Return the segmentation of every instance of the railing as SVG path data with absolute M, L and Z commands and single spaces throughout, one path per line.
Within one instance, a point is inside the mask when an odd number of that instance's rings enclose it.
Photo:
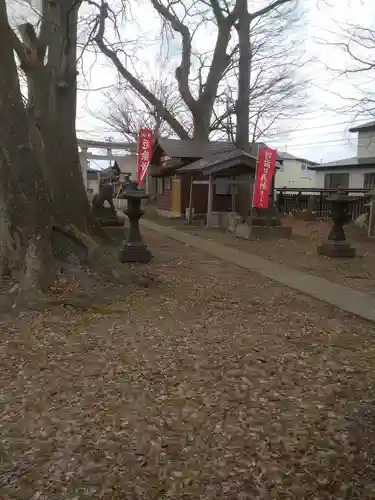
M 296 188 L 283 188 L 281 189 L 276 189 L 276 201 L 279 212 L 288 214 L 298 210 L 306 210 L 312 207 L 317 216 L 324 218 L 330 217 L 330 204 L 326 198 L 339 190 L 335 189 L 329 189 L 307 188 L 300 189 Z M 353 196 L 354 200 L 349 205 L 349 211 L 353 221 L 361 214 L 368 210 L 365 205 L 370 202 L 371 197 L 367 195 L 370 189 L 346 189 L 344 193 Z

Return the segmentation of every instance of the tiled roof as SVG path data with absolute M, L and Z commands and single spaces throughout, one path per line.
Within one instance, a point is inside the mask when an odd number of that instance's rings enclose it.
M 234 151 L 237 149 L 235 144 L 224 141 L 211 141 L 209 142 L 190 139 L 190 140 L 167 139 L 159 138 L 158 143 L 163 150 L 168 156 L 178 158 L 203 158 L 203 157 L 230 151 Z M 266 143 L 260 142 L 251 144 L 249 154 L 256 156 L 259 148 L 266 147 Z
M 135 155 L 122 155 L 124 156 L 120 156 L 116 157 L 116 162 L 119 168 L 122 173 L 126 173 L 131 172 L 136 170 L 137 166 L 137 156 Z
M 207 156 L 178 169 L 178 173 L 187 173 L 195 171 L 201 171 L 210 170 L 215 167 L 219 167 L 219 165 L 223 165 L 224 168 L 228 168 L 228 165 L 233 163 L 237 158 L 240 159 L 240 158 L 252 161 L 255 169 L 256 163 L 256 156 L 249 154 L 242 150 L 236 149 L 237 150 Z
M 365 158 L 352 157 L 350 158 L 345 158 L 337 161 L 320 164 L 314 166 L 310 166 L 310 169 L 315 170 L 323 169 L 334 168 L 353 167 L 351 168 L 360 167 L 368 167 L 375 166 L 375 157 Z
M 160 146 L 167 155 L 171 157 L 188 158 L 202 158 L 202 157 L 227 151 L 235 150 L 235 145 L 232 143 L 220 141 L 215 141 L 209 142 L 193 140 L 186 140 L 166 139 L 160 138 L 158 142 Z
M 375 121 L 371 121 L 361 125 L 355 126 L 349 129 L 349 132 L 357 132 L 369 130 L 375 130 Z
M 287 152 L 278 152 L 278 156 L 279 156 L 281 160 L 296 160 L 302 162 L 308 163 L 310 165 L 318 165 L 318 163 L 304 158 L 298 157 Z

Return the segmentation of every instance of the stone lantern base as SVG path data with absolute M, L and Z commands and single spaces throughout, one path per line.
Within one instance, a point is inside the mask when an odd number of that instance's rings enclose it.
M 119 258 L 122 263 L 147 263 L 151 262 L 152 258 L 152 254 L 145 244 L 142 243 L 134 245 L 134 244 L 127 242 L 126 241 L 120 251 L 120 254 Z
M 347 241 L 338 242 L 334 241 L 328 241 L 328 242 L 321 244 L 317 246 L 317 251 L 319 255 L 323 255 L 332 258 L 354 258 L 356 254 L 356 249 L 350 245 Z

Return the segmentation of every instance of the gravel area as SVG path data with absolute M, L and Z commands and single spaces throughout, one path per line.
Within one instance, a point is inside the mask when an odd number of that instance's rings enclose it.
M 279 262 L 308 273 L 326 278 L 331 281 L 355 288 L 375 296 L 375 241 L 367 237 L 364 230 L 360 230 L 352 226 L 346 227 L 348 240 L 357 248 L 357 257 L 353 259 L 331 259 L 317 254 L 317 244 L 326 241 L 332 223 L 326 220 L 311 222 L 300 221 L 293 217 L 283 217 L 283 224 L 293 227 L 293 235 L 291 239 L 266 239 L 251 241 L 235 238 L 232 234 L 219 230 L 210 230 L 200 226 L 190 227 L 184 223 L 167 221 L 160 217 L 151 219 L 158 223 L 172 225 L 179 229 L 234 247 L 240 250 L 258 255 L 273 261 Z
M 83 314 L 67 308 L 39 313 L 26 313 L 1 325 L 1 449 L 0 498 L 5 500 L 156 499 L 246 500 L 255 499 L 374 499 L 375 486 L 375 428 L 374 381 L 375 345 L 373 326 L 279 285 L 152 232 L 143 232 L 156 257 L 148 270 L 155 278 L 155 284 L 147 289 L 129 291 L 128 296 L 117 300 L 114 314 Z

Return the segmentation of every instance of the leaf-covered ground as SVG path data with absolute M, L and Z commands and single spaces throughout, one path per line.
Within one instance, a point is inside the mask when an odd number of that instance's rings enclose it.
M 276 499 L 375 499 L 375 424 L 374 381 L 375 351 L 374 326 L 250 273 L 158 235 L 147 232 L 146 237 L 157 259 L 148 267 L 158 284 L 114 299 L 114 314 L 83 314 L 68 308 L 39 313 L 27 313 L 0 324 L 1 374 L 1 446 L 0 499 L 102 500 L 205 499 L 215 500 Z
M 158 223 L 172 225 L 181 230 L 214 240 L 222 244 L 231 246 L 243 251 L 252 253 L 303 271 L 307 273 L 323 277 L 335 282 L 375 295 L 375 240 L 367 237 L 366 229 L 361 230 L 351 225 L 345 227 L 348 240 L 357 248 L 357 257 L 353 259 L 331 259 L 317 254 L 317 244 L 326 241 L 332 224 L 330 220 L 318 220 L 314 222 L 301 221 L 292 216 L 283 217 L 283 224 L 292 227 L 292 237 L 288 239 L 261 239 L 250 241 L 236 238 L 230 233 L 213 229 L 209 230 L 202 225 L 189 226 L 184 221 L 169 220 L 164 217 L 157 216 L 149 210 L 148 217 Z

